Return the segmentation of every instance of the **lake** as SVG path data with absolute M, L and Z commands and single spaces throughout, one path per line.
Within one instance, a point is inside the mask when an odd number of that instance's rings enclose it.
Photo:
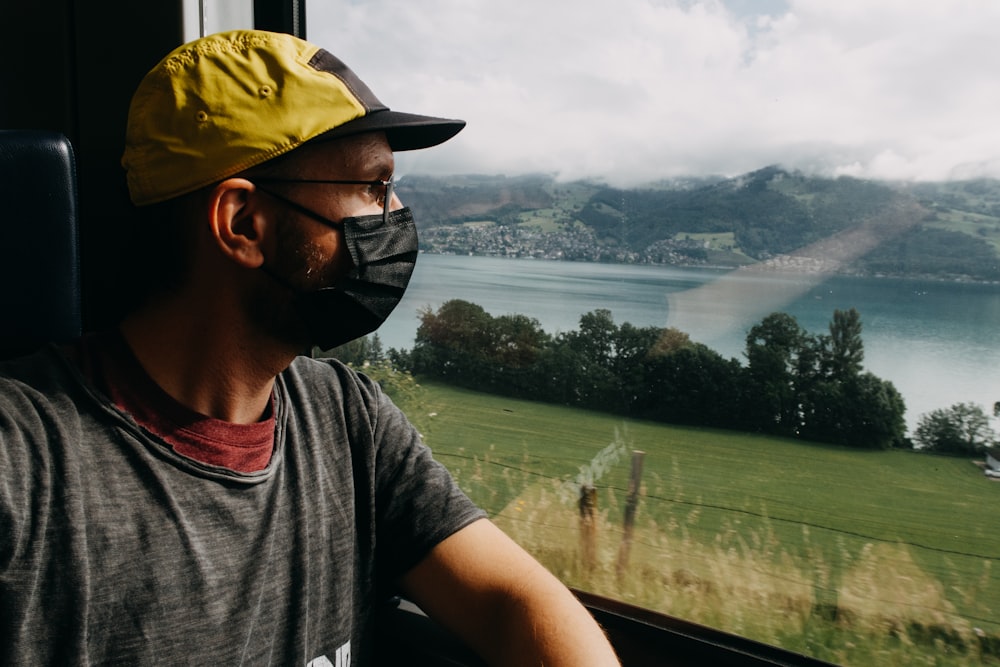
M 811 333 L 826 333 L 834 310 L 858 309 L 862 320 L 866 370 L 893 382 L 907 403 L 907 422 L 912 429 L 921 414 L 959 402 L 977 402 L 991 415 L 993 403 L 1000 400 L 1000 285 L 901 279 L 810 275 L 747 270 L 728 271 L 705 269 L 421 254 L 404 299 L 378 333 L 385 347 L 412 348 L 421 308 L 436 309 L 449 299 L 461 299 L 478 304 L 494 316 L 517 313 L 536 318 L 550 334 L 577 329 L 580 315 L 601 308 L 610 310 L 617 324 L 629 322 L 637 326 L 674 326 L 724 355 L 742 360 L 746 331 L 771 312 L 780 311 L 791 314 Z

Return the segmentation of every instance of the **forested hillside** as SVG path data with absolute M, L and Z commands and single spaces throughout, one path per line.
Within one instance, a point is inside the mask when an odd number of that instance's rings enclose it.
M 852 178 L 819 178 L 769 167 L 735 178 L 687 179 L 622 189 L 591 182 L 559 182 L 547 176 L 504 176 L 407 177 L 398 184 L 401 198 L 418 212 L 423 251 L 572 260 L 689 265 L 736 266 L 794 258 L 797 268 L 864 275 L 903 275 L 951 279 L 1000 280 L 1000 180 L 912 184 L 865 181 Z

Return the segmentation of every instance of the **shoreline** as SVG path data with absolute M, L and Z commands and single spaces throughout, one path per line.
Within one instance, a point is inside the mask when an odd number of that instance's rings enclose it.
M 943 276 L 936 274 L 913 274 L 865 273 L 844 269 L 824 270 L 817 268 L 810 269 L 807 263 L 796 263 L 796 269 L 786 268 L 776 264 L 768 264 L 778 258 L 743 264 L 676 263 L 654 262 L 620 262 L 570 259 L 547 257 L 519 256 L 473 252 L 466 253 L 452 252 L 443 252 L 420 249 L 419 254 L 462 257 L 482 257 L 507 260 L 544 261 L 566 263 L 589 263 L 607 265 L 664 267 L 684 269 L 700 269 L 729 272 L 741 269 L 747 270 L 754 269 L 759 273 L 811 276 L 822 275 L 866 279 L 886 279 L 936 282 L 953 284 L 1000 285 L 1000 279 L 990 279 L 967 276 Z

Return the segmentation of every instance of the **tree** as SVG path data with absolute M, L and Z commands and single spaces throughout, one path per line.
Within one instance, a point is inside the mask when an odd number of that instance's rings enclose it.
M 914 434 L 914 439 L 924 450 L 957 455 L 976 455 L 995 441 L 996 435 L 990 427 L 988 417 L 982 407 L 973 403 L 956 403 L 948 408 L 935 410 L 921 416 Z
M 824 369 L 831 378 L 836 381 L 848 381 L 858 377 L 861 373 L 864 356 L 863 344 L 861 336 L 862 326 L 859 313 L 854 307 L 847 311 L 835 310 L 829 328 L 830 333 L 824 361 Z
M 421 323 L 417 331 L 416 342 L 447 347 L 463 351 L 480 349 L 487 344 L 492 317 L 479 305 L 459 299 L 454 299 L 446 302 L 440 306 L 436 313 L 427 308 L 420 313 Z
M 810 336 L 789 314 L 773 313 L 751 329 L 747 337 L 748 383 L 740 393 L 750 427 L 765 431 L 855 447 L 884 449 L 903 445 L 905 441 L 904 401 L 892 384 L 863 371 L 862 362 L 864 357 L 860 315 L 854 308 L 846 311 L 835 310 L 827 335 Z
M 800 402 L 796 386 L 798 374 L 799 357 L 808 344 L 807 334 L 794 317 L 785 313 L 776 312 L 767 316 L 758 324 L 751 328 L 746 337 L 746 352 L 749 380 L 751 384 L 747 404 L 749 412 L 747 416 L 753 426 L 766 432 L 794 435 L 800 428 Z
M 380 337 L 375 333 L 348 342 L 329 351 L 325 356 L 335 357 L 345 363 L 360 367 L 367 362 L 372 363 L 386 359 Z
M 666 329 L 662 330 L 659 338 L 650 352 L 653 356 L 657 356 L 669 354 L 692 344 L 689 334 L 686 333 L 674 327 L 669 327 Z
M 552 338 L 542 329 L 539 320 L 521 314 L 497 316 L 492 319 L 488 346 L 479 352 L 489 365 L 488 376 L 497 391 L 509 395 L 528 397 L 538 393 L 539 377 L 537 363 Z
M 583 406 L 612 411 L 620 408 L 621 400 L 618 390 L 618 383 L 611 363 L 615 355 L 615 342 L 619 328 L 614 324 L 611 311 L 606 309 L 599 309 L 581 316 L 578 331 L 563 333 L 555 343 L 560 346 L 566 346 L 571 352 L 576 368 L 566 370 L 576 377 L 579 404 Z
M 614 344 L 618 329 L 614 323 L 611 311 L 607 309 L 598 309 L 581 316 L 578 332 L 570 336 L 574 348 L 583 353 L 591 361 L 601 366 L 606 366 L 611 360 L 615 353 Z
M 414 347 L 411 356 L 413 373 L 426 373 L 451 380 L 463 386 L 475 387 L 484 385 L 483 373 L 487 371 L 482 354 L 489 347 L 492 318 L 481 306 L 458 299 L 445 302 L 436 312 L 426 309 L 420 313 L 421 323 L 417 330 Z
M 891 382 L 881 379 L 870 373 L 864 373 L 838 385 L 840 420 L 835 429 L 831 430 L 826 441 L 849 446 L 872 449 L 886 449 L 905 446 L 905 404 L 902 397 Z
M 616 397 L 619 402 L 618 409 L 627 414 L 631 413 L 636 403 L 642 400 L 642 395 L 649 393 L 648 382 L 645 373 L 647 360 L 656 355 L 655 348 L 663 333 L 662 329 L 655 327 L 636 327 L 627 322 L 619 327 L 614 339 L 615 355 L 611 365 L 617 384 Z
M 812 337 L 802 348 L 798 357 L 796 385 L 801 407 L 802 422 L 800 435 L 809 439 L 856 447 L 883 449 L 905 445 L 905 403 L 892 384 L 863 371 L 864 350 L 861 335 L 862 325 L 858 311 L 852 308 L 846 311 L 835 310 L 829 326 L 829 334 Z
M 632 411 L 638 417 L 673 423 L 694 424 L 726 428 L 740 427 L 744 413 L 741 409 L 744 370 L 737 359 L 726 359 L 701 343 L 691 343 L 669 354 L 653 356 L 645 361 L 645 382 Z
M 582 374 L 579 359 L 580 355 L 564 342 L 564 335 L 559 335 L 541 354 L 533 369 L 533 374 L 537 381 L 523 397 L 527 398 L 566 405 L 579 405 L 581 401 Z
M 522 368 L 532 364 L 549 339 L 537 319 L 521 314 L 497 316 L 490 324 L 489 344 L 482 352 L 500 367 Z

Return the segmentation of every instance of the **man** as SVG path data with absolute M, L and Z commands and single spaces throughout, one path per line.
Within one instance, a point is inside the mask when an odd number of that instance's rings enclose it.
M 141 303 L 115 331 L 87 337 L 68 350 L 49 349 L 5 365 L 0 376 L 0 664 L 211 664 L 362 665 L 371 661 L 378 600 L 399 589 L 494 664 L 609 665 L 618 663 L 595 622 L 560 583 L 490 523 L 457 488 L 409 424 L 375 384 L 338 363 L 298 356 L 313 345 L 329 348 L 373 330 L 396 305 L 417 254 L 412 218 L 392 191 L 393 151 L 428 147 L 453 137 L 465 123 L 389 111 L 335 56 L 288 35 L 249 31 L 211 36 L 176 49 L 146 76 L 132 100 L 123 161 L 132 198 L 145 212 L 156 244 L 135 249 L 143 257 L 169 256 Z

